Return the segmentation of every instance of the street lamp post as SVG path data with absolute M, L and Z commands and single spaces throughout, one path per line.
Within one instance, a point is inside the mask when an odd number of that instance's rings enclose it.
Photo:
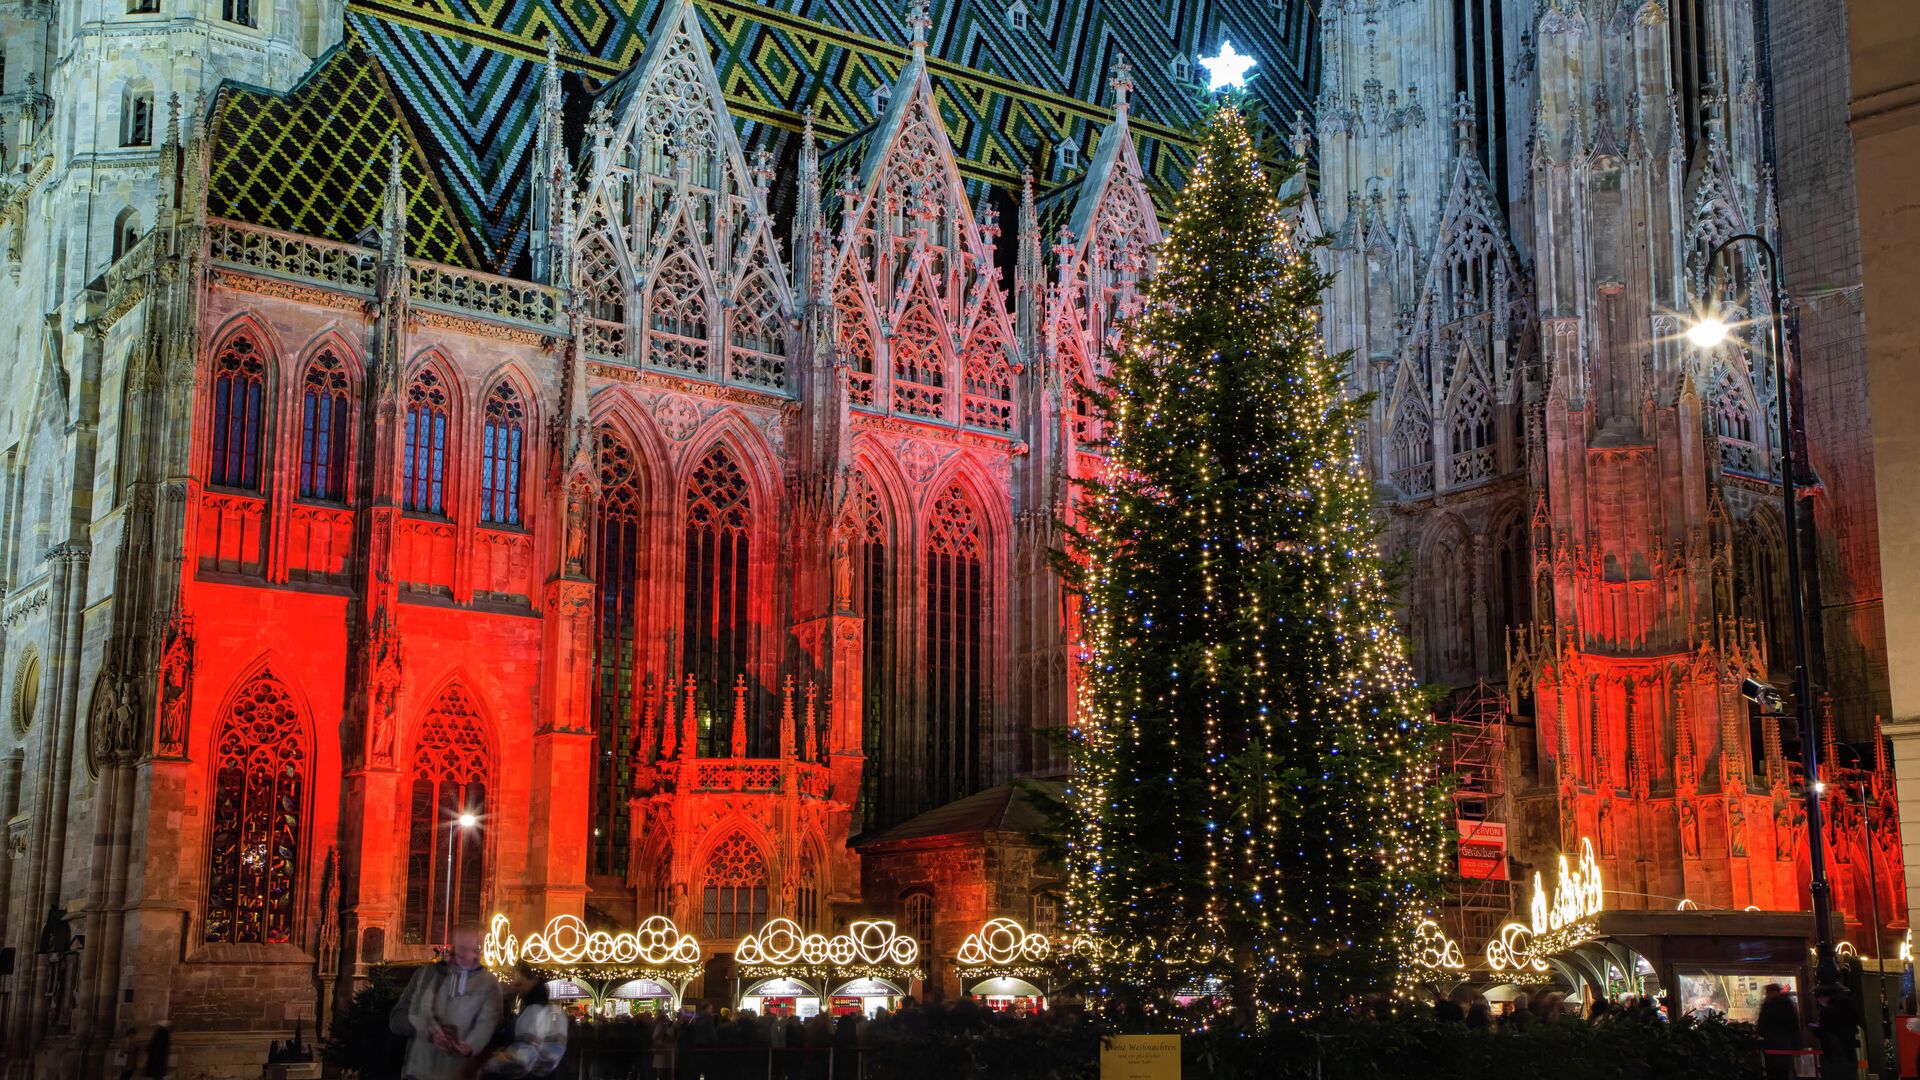
M 1825 860 L 1818 735 L 1808 682 L 1808 637 L 1801 579 L 1801 541 L 1790 408 L 1789 373 L 1784 330 L 1784 291 L 1779 254 L 1766 238 L 1756 233 L 1742 233 L 1723 240 L 1712 249 L 1707 262 L 1707 290 L 1711 292 L 1713 272 L 1726 248 L 1749 242 L 1765 253 L 1771 289 L 1771 346 L 1775 375 L 1780 435 L 1783 524 L 1787 540 L 1786 562 L 1789 609 L 1794 650 L 1793 694 L 1802 750 L 1809 854 L 1811 902 L 1815 924 L 1817 986 L 1836 985 L 1839 973 L 1830 920 L 1831 898 Z M 1707 349 L 1725 340 L 1729 329 L 1722 320 L 1709 316 L 1687 330 L 1687 337 L 1696 345 Z
M 454 855 L 466 832 L 477 826 L 478 818 L 472 812 L 462 811 L 449 826 L 449 841 L 447 853 L 447 863 L 445 912 L 443 928 L 443 942 L 450 947 L 451 941 L 451 925 L 454 903 Z

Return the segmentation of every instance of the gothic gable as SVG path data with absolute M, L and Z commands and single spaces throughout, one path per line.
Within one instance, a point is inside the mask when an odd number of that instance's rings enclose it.
M 679 0 L 667 13 L 636 67 L 604 90 L 593 108 L 574 244 L 575 283 L 589 291 L 590 306 L 632 318 L 631 331 L 610 344 L 620 360 L 698 376 L 789 391 L 787 321 L 793 305 L 790 280 L 774 239 L 766 203 L 771 170 L 764 160 L 750 170 L 716 78 L 709 48 L 690 0 Z M 623 298 L 610 295 L 614 283 L 628 291 Z

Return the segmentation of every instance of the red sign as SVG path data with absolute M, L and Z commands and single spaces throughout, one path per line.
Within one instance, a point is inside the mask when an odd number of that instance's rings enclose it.
M 1508 881 L 1507 854 L 1507 830 L 1504 823 L 1485 821 L 1462 821 L 1458 823 L 1459 837 L 1458 869 L 1463 879 Z

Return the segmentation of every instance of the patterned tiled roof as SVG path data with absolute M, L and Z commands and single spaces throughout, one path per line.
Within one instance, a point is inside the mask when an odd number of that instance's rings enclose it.
M 1087 159 L 1112 116 L 1105 82 L 1119 52 L 1134 63 L 1133 128 L 1149 180 L 1172 182 L 1185 167 L 1183 129 L 1201 115 L 1200 97 L 1171 77 L 1174 59 L 1212 51 L 1224 35 L 1263 65 L 1252 87 L 1271 115 L 1286 117 L 1307 106 L 1317 55 L 1310 0 L 1078 0 L 1024 0 L 1028 25 L 1016 30 L 1002 0 L 936 0 L 928 64 L 949 133 L 969 180 L 1012 187 L 1029 167 L 1043 189 L 1072 178 L 1056 151 L 1070 139 Z M 666 0 L 348 0 L 349 34 L 385 75 L 480 268 L 515 273 L 525 257 L 535 113 L 547 39 L 557 40 L 573 115 L 589 95 L 636 62 Z M 874 89 L 894 82 L 907 58 L 904 2 L 877 0 L 697 0 L 703 27 L 715 50 L 719 80 L 749 153 L 765 147 L 790 168 L 804 112 L 811 109 L 823 144 L 830 146 L 872 122 Z M 277 211 L 262 223 L 289 227 Z M 345 170 L 307 162 L 306 167 L 336 174 Z
M 377 228 L 394 138 L 402 140 L 402 170 L 409 193 L 408 252 L 417 257 L 467 268 L 479 265 L 467 241 L 467 223 L 451 210 L 379 65 L 373 63 L 353 34 L 318 62 L 303 81 L 285 95 L 229 84 L 219 94 L 212 111 L 212 135 L 217 151 L 211 161 L 208 210 L 212 215 L 348 243 L 359 241 Z

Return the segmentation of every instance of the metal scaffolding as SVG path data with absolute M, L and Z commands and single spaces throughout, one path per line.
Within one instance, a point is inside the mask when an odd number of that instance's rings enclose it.
M 1452 782 L 1453 817 L 1463 854 L 1444 899 L 1444 923 L 1469 956 L 1482 950 L 1512 910 L 1512 885 L 1506 874 L 1505 770 L 1507 695 L 1484 680 L 1456 693 L 1445 708 L 1446 735 L 1441 767 Z M 1467 872 L 1478 862 L 1485 875 Z

